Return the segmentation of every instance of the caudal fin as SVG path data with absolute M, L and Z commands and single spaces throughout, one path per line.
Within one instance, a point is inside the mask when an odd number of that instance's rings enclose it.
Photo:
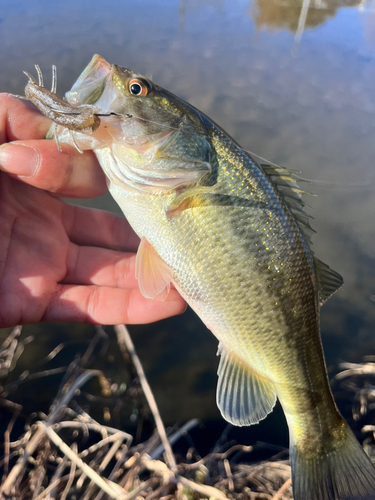
M 345 423 L 345 439 L 335 450 L 328 452 L 321 451 L 314 454 L 310 452 L 307 456 L 297 445 L 291 444 L 292 481 L 294 500 L 375 500 L 375 469 L 350 429 Z

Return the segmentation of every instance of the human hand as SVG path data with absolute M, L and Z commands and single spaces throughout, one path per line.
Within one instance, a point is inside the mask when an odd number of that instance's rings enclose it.
M 57 196 L 82 198 L 99 196 L 106 191 L 105 177 L 93 153 L 88 151 L 81 155 L 71 146 L 61 143 L 62 153 L 58 152 L 55 142 L 43 139 L 52 123 L 28 104 L 8 94 L 0 94 L 0 152 L 0 327 L 47 321 L 72 321 L 105 324 L 130 323 L 148 323 L 185 311 L 185 302 L 173 288 L 164 302 L 149 300 L 141 295 L 135 275 L 135 254 L 139 240 L 124 218 L 107 212 L 69 205 Z

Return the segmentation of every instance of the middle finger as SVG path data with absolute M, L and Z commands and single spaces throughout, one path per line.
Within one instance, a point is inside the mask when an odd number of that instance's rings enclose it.
M 128 252 L 121 252 L 108 249 L 85 246 L 79 246 L 74 244 L 70 244 L 67 259 L 67 273 L 62 283 L 68 284 L 91 285 L 131 289 L 138 288 L 138 282 L 135 276 L 135 268 L 136 254 Z

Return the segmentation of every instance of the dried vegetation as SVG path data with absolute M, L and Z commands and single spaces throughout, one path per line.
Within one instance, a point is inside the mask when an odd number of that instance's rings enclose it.
M 173 444 L 182 439 L 199 423 L 194 419 L 180 428 L 166 431 L 150 388 L 128 332 L 124 326 L 116 326 L 118 345 L 130 372 L 137 380 L 155 421 L 155 433 L 136 445 L 132 435 L 94 420 L 79 404 L 79 396 L 83 386 L 95 378 L 104 392 L 111 393 L 111 385 L 103 372 L 86 367 L 99 338 L 105 333 L 99 326 L 97 335 L 91 342 L 85 354 L 66 367 L 28 374 L 16 382 L 7 383 L 8 378 L 29 339 L 20 342 L 21 328 L 15 328 L 0 348 L 0 403 L 2 410 L 10 415 L 4 436 L 1 463 L 3 474 L 0 489 L 0 499 L 16 500 L 104 500 L 109 499 L 134 500 L 196 500 L 200 499 L 277 500 L 291 499 L 290 468 L 284 452 L 265 462 L 257 462 L 253 447 L 227 444 L 202 458 L 198 456 L 196 450 L 189 448 L 185 456 L 176 456 L 172 449 Z M 369 454 L 374 456 L 375 408 L 375 359 L 370 357 L 362 364 L 341 365 L 341 371 L 331 380 L 335 395 L 358 435 L 365 436 L 364 444 Z M 15 424 L 22 418 L 22 406 L 11 401 L 11 395 L 26 378 L 41 378 L 58 373 L 64 373 L 61 385 L 48 413 L 41 413 L 26 421 L 23 433 L 13 440 Z

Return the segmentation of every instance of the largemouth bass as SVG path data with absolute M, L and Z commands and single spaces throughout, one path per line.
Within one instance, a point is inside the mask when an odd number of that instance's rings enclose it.
M 354 500 L 375 498 L 375 470 L 336 407 L 328 382 L 319 329 L 319 308 L 342 284 L 341 277 L 315 257 L 310 246 L 311 229 L 295 174 L 291 171 L 271 165 L 260 165 L 217 125 L 195 108 L 133 71 L 110 64 L 99 56 L 95 56 L 63 100 L 43 87 L 41 77 L 37 83 L 31 76 L 24 93 L 41 111 L 54 120 L 53 134 L 59 141 L 74 144 L 79 150 L 93 149 L 108 179 L 109 190 L 141 240 L 137 255 L 136 274 L 144 297 L 164 299 L 172 283 L 218 339 L 220 359 L 218 371 L 217 403 L 224 418 L 233 424 L 243 426 L 256 424 L 271 412 L 278 397 L 289 425 L 293 492 L 295 500 Z

